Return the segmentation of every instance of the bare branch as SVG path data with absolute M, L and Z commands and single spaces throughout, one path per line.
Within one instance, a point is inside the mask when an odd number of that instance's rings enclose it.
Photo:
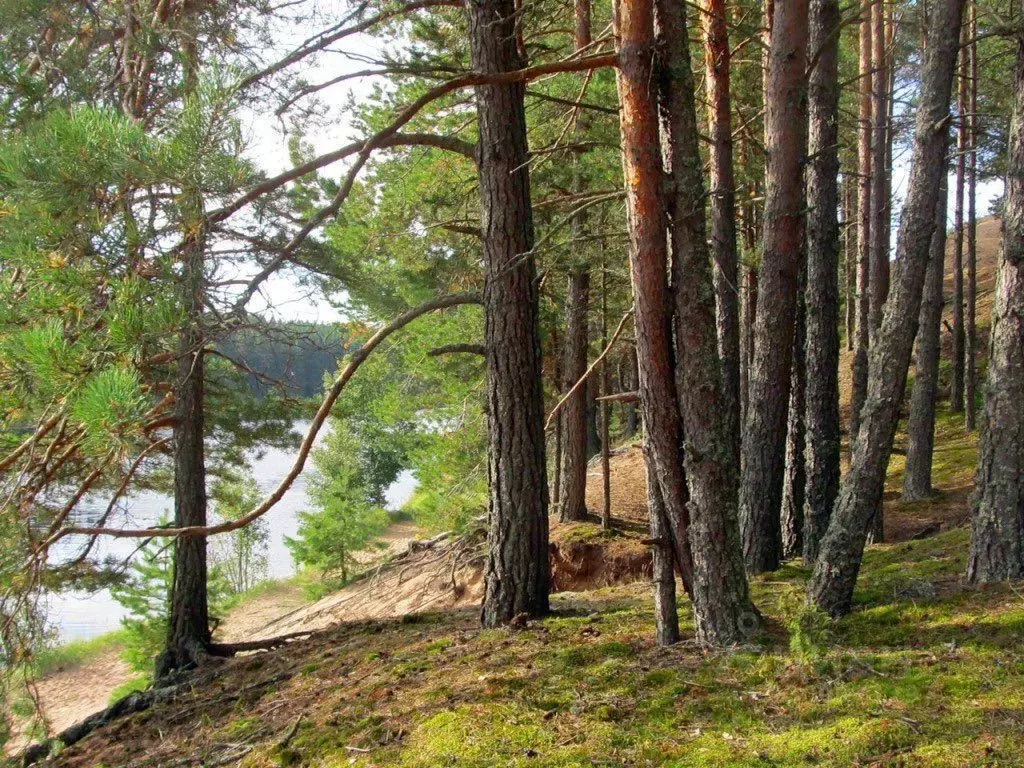
M 551 427 L 555 418 L 567 402 L 581 386 L 585 384 L 590 375 L 613 348 L 627 321 L 635 313 L 632 306 L 621 318 L 615 331 L 604 349 L 591 364 L 580 378 L 554 407 L 551 411 L 545 424 L 545 432 Z
M 462 343 L 457 343 L 438 347 L 427 352 L 427 356 L 436 357 L 448 354 L 458 353 L 462 353 L 486 356 L 486 349 L 482 344 Z
M 314 443 L 334 404 L 354 374 L 375 348 L 393 333 L 423 315 L 433 311 L 468 304 L 482 304 L 482 297 L 474 292 L 449 295 L 427 301 L 401 315 L 379 329 L 358 349 L 353 352 L 349 361 L 328 392 L 317 411 L 303 440 L 290 470 L 271 493 L 253 509 L 238 518 L 212 526 L 156 527 L 137 529 L 121 529 L 101 527 L 77 526 L 64 528 L 50 536 L 39 549 L 44 550 L 60 539 L 70 535 L 105 535 L 117 538 L 142 538 L 176 536 L 192 537 L 214 535 L 240 529 L 265 514 L 276 505 L 301 473 Z
M 239 90 L 247 88 L 268 76 L 276 73 L 320 51 L 341 39 L 365 31 L 382 22 L 419 10 L 436 7 L 458 7 L 462 4 L 456 0 L 418 0 L 400 8 L 382 12 L 350 26 L 343 26 L 351 17 L 347 18 L 344 22 L 308 40 L 301 46 L 280 60 L 244 78 L 237 86 Z

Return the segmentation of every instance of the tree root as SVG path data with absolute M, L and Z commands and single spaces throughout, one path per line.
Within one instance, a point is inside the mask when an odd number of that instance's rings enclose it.
M 147 710 L 155 704 L 173 700 L 177 695 L 191 688 L 190 681 L 184 681 L 145 691 L 131 693 L 104 710 L 94 714 L 62 731 L 51 739 L 29 746 L 15 758 L 15 762 L 23 767 L 31 765 L 48 756 L 53 746 L 57 744 L 69 746 L 83 739 L 94 731 L 120 718 Z
M 47 757 L 54 745 L 69 746 L 83 739 L 94 731 L 124 717 L 147 710 L 154 705 L 171 701 L 181 693 L 192 690 L 196 682 L 188 672 L 216 658 L 226 658 L 242 652 L 274 649 L 294 640 L 311 636 L 312 630 L 287 634 L 264 640 L 234 643 L 213 643 L 206 646 L 201 654 L 197 654 L 195 648 L 189 650 L 189 656 L 193 663 L 190 668 L 181 668 L 158 679 L 161 685 L 145 691 L 133 692 L 106 708 L 65 729 L 51 738 L 28 747 L 15 757 L 15 763 L 24 767 L 31 765 Z M 217 703 L 240 698 L 251 691 L 286 680 L 290 674 L 282 674 L 242 688 L 208 703 Z

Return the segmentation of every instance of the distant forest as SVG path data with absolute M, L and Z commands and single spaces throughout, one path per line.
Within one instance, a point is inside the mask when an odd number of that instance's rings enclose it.
M 261 395 L 278 386 L 283 386 L 285 394 L 293 397 L 310 398 L 321 394 L 325 374 L 333 375 L 339 359 L 347 350 L 343 326 L 331 324 L 284 322 L 271 324 L 269 329 L 251 330 L 246 329 L 235 333 L 217 344 L 218 351 L 251 371 L 248 377 L 249 388 L 254 394 Z

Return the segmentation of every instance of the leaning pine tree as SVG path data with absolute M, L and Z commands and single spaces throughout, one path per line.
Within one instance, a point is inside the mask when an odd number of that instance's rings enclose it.
M 941 0 L 935 4 L 925 54 L 910 181 L 899 232 L 894 275 L 880 328 L 870 351 L 867 396 L 849 470 L 842 484 L 808 589 L 809 599 L 825 612 L 837 616 L 849 612 L 864 547 L 872 519 L 881 502 L 884 482 L 916 331 L 935 218 L 935 210 L 945 163 L 951 90 L 964 0 Z
M 741 553 L 737 507 L 737 476 L 728 411 L 730 406 L 724 387 L 717 340 L 715 295 L 710 255 L 705 234 L 705 200 L 696 115 L 694 81 L 689 51 L 685 0 L 656 0 L 658 39 L 661 124 L 668 176 L 672 181 L 667 199 L 669 236 L 672 252 L 672 286 L 675 303 L 674 317 L 677 389 L 684 436 L 684 459 L 689 495 L 689 539 L 693 560 L 692 600 L 697 640 L 704 647 L 727 647 L 747 640 L 760 629 L 760 617 L 750 601 Z

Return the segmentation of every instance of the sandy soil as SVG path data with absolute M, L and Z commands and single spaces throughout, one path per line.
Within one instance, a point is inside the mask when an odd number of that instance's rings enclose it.
M 417 610 L 415 600 L 381 601 L 377 592 L 357 583 L 353 595 L 348 596 L 348 589 L 338 593 L 349 598 L 337 602 L 339 607 L 316 609 L 323 601 L 311 604 L 299 586 L 291 584 L 276 585 L 232 610 L 216 630 L 216 639 L 223 642 L 233 642 L 271 637 L 284 632 L 322 627 L 345 618 L 371 618 L 397 615 L 407 609 Z M 90 659 L 88 663 L 70 666 L 51 673 L 35 683 L 51 733 L 56 733 L 105 708 L 113 691 L 136 675 L 120 657 L 118 650 L 110 650 Z M 403 522 L 390 526 L 374 547 L 356 555 L 359 562 L 372 563 L 405 550 L 418 533 L 414 524 Z M 25 746 L 25 739 L 11 739 L 5 750 L 9 754 Z M 417 580 L 406 588 L 422 586 Z M 287 630 L 278 629 L 279 625 L 288 626 Z M 308 615 L 310 624 L 302 623 Z M 472 598 L 479 599 L 479 591 Z M 393 583 L 380 586 L 394 587 Z M 379 604 L 379 613 L 373 608 Z
M 236 642 L 273 636 L 281 633 L 273 630 L 268 635 L 268 629 L 283 618 L 301 613 L 311 604 L 299 585 L 285 583 L 271 587 L 229 612 L 216 633 L 216 639 L 223 642 Z M 390 526 L 372 547 L 363 552 L 353 554 L 359 563 L 370 564 L 395 555 L 405 550 L 411 541 L 419 535 L 418 529 L 411 522 L 400 522 Z
M 117 686 L 132 678 L 134 674 L 127 664 L 121 659 L 118 650 L 108 650 L 95 657 L 86 665 L 77 665 L 55 672 L 37 681 L 36 686 L 39 698 L 43 705 L 50 729 L 55 732 L 67 727 L 106 707 L 111 693 Z

